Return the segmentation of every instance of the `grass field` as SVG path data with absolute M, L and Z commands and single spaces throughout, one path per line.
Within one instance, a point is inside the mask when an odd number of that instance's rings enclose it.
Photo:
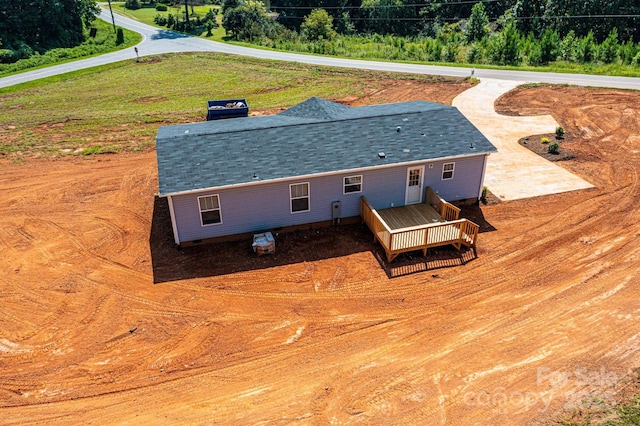
M 146 24 L 154 26 L 159 26 L 153 21 L 156 15 L 168 16 L 170 14 L 176 15 L 182 18 L 184 14 L 184 6 L 180 5 L 176 7 L 169 6 L 166 12 L 157 11 L 154 6 L 149 6 L 134 10 L 127 9 L 124 7 L 124 3 L 113 4 L 114 12 L 119 14 L 139 21 Z M 204 17 L 208 10 L 218 8 L 218 6 L 208 5 L 198 6 L 189 7 L 190 16 L 195 17 L 195 16 Z M 221 27 L 221 15 L 217 15 L 217 19 L 219 26 L 218 28 L 213 30 L 211 39 L 222 41 L 226 31 Z M 200 35 L 205 38 L 206 31 Z M 192 10 L 196 13 L 192 15 Z
M 152 148 L 158 126 L 205 120 L 207 99 L 246 98 L 250 100 L 251 111 L 266 110 L 293 105 L 314 95 L 329 98 L 338 98 L 361 93 L 365 85 L 370 89 L 376 87 L 376 80 L 381 78 L 430 80 L 429 76 L 418 76 L 329 68 L 282 62 L 268 61 L 217 54 L 195 53 L 146 57 L 139 62 L 127 61 L 19 85 L 0 90 L 0 122 L 7 124 L 0 128 L 0 157 L 16 159 L 32 156 L 51 156 L 113 152 L 135 152 Z

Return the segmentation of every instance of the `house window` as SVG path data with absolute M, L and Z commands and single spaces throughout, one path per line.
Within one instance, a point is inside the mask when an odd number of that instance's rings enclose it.
M 299 184 L 291 184 L 290 187 L 291 213 L 302 212 L 309 211 L 309 183 L 301 183 Z
M 446 180 L 451 179 L 453 178 L 454 174 L 455 163 L 451 162 L 452 163 L 444 163 L 443 165 L 442 176 L 442 180 Z
M 353 193 L 357 193 L 362 192 L 362 175 L 344 177 L 343 194 Z
M 199 208 L 200 212 L 201 222 L 202 226 L 217 224 L 222 223 L 221 217 L 221 213 L 218 195 L 213 195 L 209 196 L 204 196 L 198 197 Z

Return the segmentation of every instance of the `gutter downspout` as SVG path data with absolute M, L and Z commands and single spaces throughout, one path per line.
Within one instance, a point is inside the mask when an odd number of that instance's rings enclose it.
M 176 245 L 180 245 L 180 242 L 178 234 L 177 226 L 175 218 L 174 209 L 173 205 L 172 198 L 171 196 L 167 196 L 170 214 L 173 232 L 174 240 Z
M 480 184 L 478 192 L 478 196 L 477 198 L 479 201 L 482 195 L 482 190 L 484 185 L 484 181 L 486 169 L 488 158 L 490 154 L 486 154 L 484 158 L 482 174 L 481 175 Z

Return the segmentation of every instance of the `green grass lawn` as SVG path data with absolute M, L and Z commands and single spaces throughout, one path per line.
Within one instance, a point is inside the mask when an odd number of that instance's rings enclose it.
M 315 95 L 331 99 L 361 94 L 365 88 L 375 89 L 381 86 L 383 78 L 428 80 L 437 79 L 440 83 L 444 78 L 313 66 L 303 64 L 262 60 L 210 53 L 192 53 L 144 57 L 137 63 L 131 60 L 0 89 L 0 124 L 0 158 L 20 159 L 24 157 L 145 151 L 153 148 L 158 126 L 206 120 L 206 101 L 210 99 L 246 98 L 252 112 L 291 106 Z M 451 78 L 452 85 L 462 80 Z
M 173 7 L 169 6 L 166 12 L 157 11 L 154 6 L 146 6 L 136 10 L 132 10 L 124 8 L 124 3 L 112 3 L 114 12 L 149 25 L 159 27 L 154 21 L 156 15 L 168 16 L 170 14 L 176 15 L 183 19 L 184 13 L 184 6 Z M 220 7 L 212 5 L 199 6 L 189 7 L 190 17 L 198 16 L 203 18 L 209 9 L 215 9 Z M 217 29 L 212 30 L 212 37 L 208 38 L 219 41 L 223 41 L 223 37 L 225 36 L 225 32 L 221 25 L 221 15 L 217 15 L 217 19 L 219 26 Z M 206 30 L 199 36 L 206 38 Z M 196 13 L 192 14 L 192 9 Z

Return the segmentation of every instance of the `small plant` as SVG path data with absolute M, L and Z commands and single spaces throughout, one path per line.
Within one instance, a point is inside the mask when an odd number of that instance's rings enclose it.
M 555 155 L 559 154 L 559 144 L 556 142 L 554 142 L 549 145 L 547 150 L 549 154 L 551 154 Z
M 488 188 L 487 186 L 483 186 L 482 189 L 481 196 L 481 200 L 483 204 L 487 204 L 487 200 Z
M 556 139 L 563 139 L 565 131 L 564 131 L 563 127 L 559 126 L 558 126 L 555 131 Z
M 541 139 L 541 143 L 544 144 L 548 144 L 549 142 L 549 138 L 547 137 L 542 137 Z

